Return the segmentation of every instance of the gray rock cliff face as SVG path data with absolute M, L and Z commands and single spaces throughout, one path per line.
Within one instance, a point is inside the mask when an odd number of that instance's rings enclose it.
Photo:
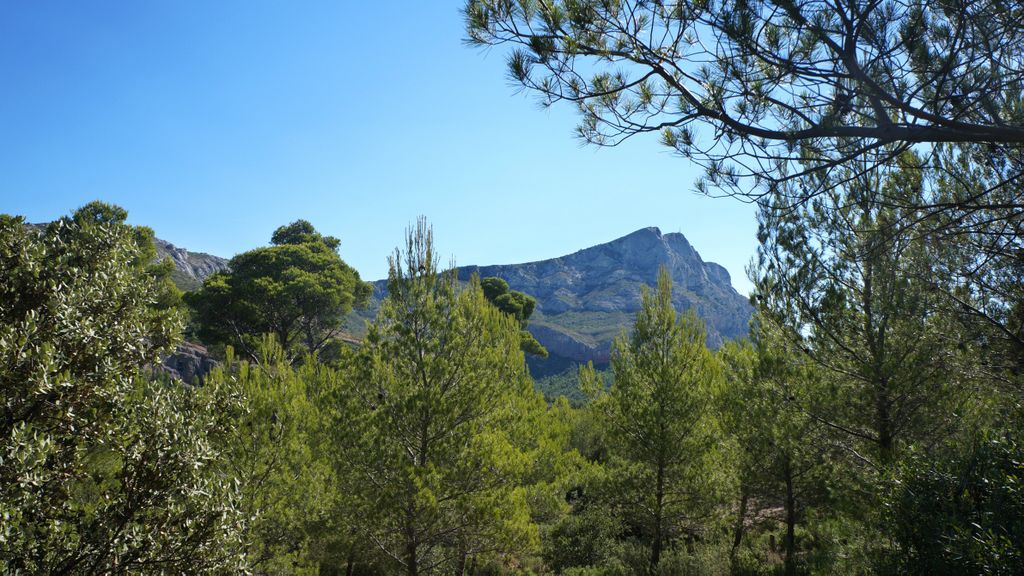
M 170 257 L 175 266 L 175 272 L 172 277 L 181 290 L 193 290 L 199 287 L 204 279 L 211 274 L 228 269 L 228 260 L 208 254 L 188 251 L 158 238 L 155 241 L 158 261 Z
M 495 276 L 505 279 L 512 289 L 524 292 L 537 299 L 538 304 L 528 328 L 552 355 L 549 359 L 529 358 L 531 372 L 538 377 L 562 371 L 569 367 L 591 361 L 600 366 L 608 364 L 612 342 L 616 336 L 629 330 L 640 307 L 642 287 L 655 285 L 660 267 L 665 265 L 674 281 L 673 302 L 679 310 L 693 308 L 706 324 L 708 345 L 716 348 L 725 340 L 746 336 L 752 309 L 748 301 L 732 287 L 730 274 L 720 265 L 704 261 L 683 235 L 678 233 L 662 234 L 658 228 L 645 228 L 618 239 L 553 259 L 520 264 L 459 267 L 459 277 L 466 282 L 474 272 L 482 277 Z M 196 287 L 208 275 L 227 268 L 227 260 L 204 254 L 190 252 L 158 240 L 158 252 L 175 260 L 177 282 L 193 282 Z M 375 293 L 367 309 L 354 311 L 346 323 L 346 329 L 357 337 L 365 333 L 365 321 L 373 318 L 386 291 L 386 280 L 374 281 Z
M 557 258 L 524 264 L 462 267 L 459 271 L 460 279 L 466 280 L 475 272 L 482 277 L 497 276 L 506 280 L 511 288 L 534 296 L 539 302 L 529 329 L 552 355 L 577 362 L 594 361 L 598 365 L 607 363 L 612 339 L 622 331 L 629 329 L 640 306 L 642 286 L 654 286 L 661 265 L 668 269 L 674 284 L 673 301 L 678 310 L 694 308 L 706 324 L 709 345 L 717 348 L 724 340 L 746 336 L 752 309 L 749 302 L 732 287 L 729 273 L 720 265 L 704 261 L 683 235 L 678 233 L 663 234 L 654 227 L 639 230 L 622 238 Z M 543 369 L 544 361 L 531 360 L 535 375 Z
M 157 365 L 153 367 L 154 373 L 167 375 L 173 379 L 180 380 L 186 383 L 200 383 L 203 379 L 213 368 L 217 366 L 217 362 L 210 356 L 206 348 L 202 345 L 184 342 L 177 346 L 174 352 L 168 355 Z

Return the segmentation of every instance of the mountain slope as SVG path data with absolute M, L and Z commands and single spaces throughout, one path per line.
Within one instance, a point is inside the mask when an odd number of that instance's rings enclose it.
M 482 277 L 497 276 L 506 280 L 511 288 L 529 294 L 537 299 L 538 305 L 530 324 L 530 330 L 552 355 L 548 360 L 531 359 L 531 370 L 536 377 L 559 372 L 574 364 L 592 361 L 599 366 L 608 363 L 611 341 L 621 332 L 629 329 L 640 306 L 641 286 L 655 284 L 659 268 L 664 265 L 674 281 L 673 300 L 678 309 L 694 308 L 707 325 L 709 346 L 717 347 L 723 340 L 745 336 L 752 309 L 746 298 L 734 291 L 728 271 L 717 264 L 704 261 L 681 233 L 662 234 L 658 228 L 645 228 L 621 238 L 558 258 L 523 264 L 461 267 L 459 271 L 460 279 L 467 279 L 475 272 Z
M 172 278 L 179 289 L 186 291 L 198 289 L 206 277 L 214 273 L 228 268 L 228 260 L 223 258 L 203 253 L 193 252 L 178 247 L 166 241 L 156 238 L 155 242 L 158 261 L 170 257 L 174 263 L 175 269 Z
M 536 378 L 564 372 L 591 361 L 600 367 L 608 363 L 611 343 L 618 334 L 629 330 L 640 305 L 641 287 L 655 285 L 660 266 L 666 266 L 674 282 L 673 300 L 678 309 L 694 308 L 707 325 L 709 346 L 716 347 L 725 340 L 745 336 L 752 309 L 747 300 L 732 287 L 729 273 L 717 264 L 704 261 L 681 233 L 664 234 L 654 227 L 639 230 L 621 238 L 557 258 L 520 264 L 460 267 L 459 278 L 466 282 L 474 272 L 482 277 L 497 276 L 507 281 L 512 289 L 527 293 L 539 301 L 528 328 L 550 353 L 549 359 L 529 358 L 531 371 Z M 206 254 L 190 252 L 157 239 L 159 258 L 171 257 L 176 267 L 175 280 L 183 289 L 196 288 L 207 275 L 227 268 L 227 260 Z M 364 321 L 372 319 L 386 290 L 386 280 L 375 281 L 373 301 L 367 309 L 353 312 L 346 324 L 348 331 L 358 336 L 365 332 Z

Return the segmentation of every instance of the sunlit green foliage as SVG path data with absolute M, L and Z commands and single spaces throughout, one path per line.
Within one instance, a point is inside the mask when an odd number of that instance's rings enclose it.
M 604 502 L 643 546 L 650 570 L 657 570 L 665 554 L 677 542 L 707 536 L 733 486 L 731 467 L 732 449 L 721 429 L 716 409 L 716 397 L 723 389 L 721 366 L 706 347 L 704 327 L 691 310 L 678 314 L 671 301 L 671 280 L 666 270 L 662 269 L 655 292 L 645 290 L 632 335 L 616 340 L 611 360 L 615 381 L 607 393 L 590 368 L 581 372 L 582 386 L 596 396 L 593 407 L 607 431 L 609 453 Z
M 557 373 L 547 376 L 540 377 L 535 380 L 535 386 L 549 402 L 553 402 L 563 397 L 574 407 L 579 408 L 587 404 L 589 396 L 579 386 L 579 365 L 571 361 L 567 361 L 569 368 Z M 610 385 L 614 378 L 610 370 L 606 368 L 598 370 L 598 376 L 606 385 Z
M 153 263 L 152 231 L 124 225 L 125 211 L 97 202 L 42 229 L 0 215 L 0 384 L 3 394 L 0 446 L 0 573 L 313 574 L 661 574 L 1017 574 L 1024 554 L 1020 396 L 1012 258 L 1003 253 L 984 275 L 993 292 L 975 292 L 981 281 L 955 277 L 969 262 L 969 241 L 934 237 L 913 209 L 925 184 L 915 157 L 902 155 L 900 164 L 859 177 L 800 208 L 763 210 L 754 323 L 750 342 L 730 342 L 712 354 L 697 316 L 673 309 L 670 278 L 663 269 L 654 290 L 645 290 L 632 332 L 615 341 L 609 374 L 584 369 L 578 383 L 589 403 L 535 393 L 524 362 L 524 328 L 535 304 L 496 277 L 459 284 L 455 270 L 439 271 L 430 229 L 422 219 L 390 261 L 389 292 L 361 347 L 327 346 L 340 315 L 368 288 L 336 255 L 337 243 L 301 221 L 277 230 L 271 247 L 236 256 L 234 272 L 212 278 L 195 301 L 207 335 L 248 324 L 245 332 L 220 332 L 245 347 L 239 358 L 228 345 L 223 362 L 195 388 L 145 370 L 177 341 L 183 314 L 167 263 Z M 217 297 L 247 294 L 235 317 L 213 305 Z M 280 332 L 274 304 L 295 318 Z
M 221 573 L 244 567 L 239 545 L 245 518 L 237 511 L 238 487 L 223 471 L 221 447 L 206 432 L 226 428 L 241 406 L 228 388 L 216 386 L 199 389 L 152 381 L 139 373 L 143 364 L 154 361 L 177 339 L 182 320 L 174 305 L 177 296 L 165 265 L 153 265 L 152 231 L 124 225 L 125 210 L 94 202 L 40 230 L 27 228 L 21 219 L 0 215 L 0 385 L 3 399 L 0 448 L 0 572 L 34 574 L 92 574 L 118 572 Z
M 365 304 L 372 291 L 372 286 L 361 281 L 358 273 L 344 263 L 338 254 L 339 240 L 316 232 L 309 222 L 300 220 L 274 231 L 271 246 L 245 252 L 230 259 L 230 271 L 213 274 L 205 280 L 201 290 L 187 295 L 186 300 L 193 309 L 199 337 L 205 342 L 213 344 L 231 344 L 252 358 L 263 333 L 273 333 L 285 350 L 298 356 L 305 352 L 315 352 L 331 342 L 339 333 L 344 316 L 356 305 Z
M 468 565 L 499 561 L 507 554 L 537 546 L 537 529 L 531 521 L 530 493 L 521 482 L 532 470 L 532 460 L 521 440 L 538 441 L 529 432 L 524 403 L 534 395 L 521 352 L 518 322 L 489 304 L 476 280 L 461 288 L 453 271 L 439 272 L 430 229 L 422 219 L 409 233 L 405 247 L 390 259 L 388 294 L 358 356 L 350 397 L 338 401 L 349 408 L 337 424 L 338 469 L 354 474 L 349 487 L 359 495 L 366 516 L 357 528 L 393 561 L 395 568 L 411 575 L 461 570 Z

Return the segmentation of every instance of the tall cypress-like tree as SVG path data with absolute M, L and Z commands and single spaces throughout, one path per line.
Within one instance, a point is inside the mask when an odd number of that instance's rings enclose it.
M 350 407 L 344 423 L 339 425 L 340 441 L 339 468 L 345 469 L 348 487 L 360 495 L 366 520 L 357 528 L 409 576 L 462 570 L 477 556 L 513 551 L 533 544 L 537 536 L 518 478 L 531 464 L 514 442 L 516 428 L 526 423 L 515 398 L 533 394 L 520 347 L 519 323 L 488 303 L 476 279 L 460 288 L 454 271 L 439 271 L 430 228 L 422 218 L 408 234 L 405 251 L 397 251 L 390 261 L 388 294 L 358 356 L 354 388 L 339 403 Z
M 598 396 L 595 405 L 607 427 L 610 446 L 609 463 L 617 483 L 614 507 L 622 511 L 625 521 L 636 528 L 649 550 L 649 570 L 654 573 L 666 549 L 681 536 L 701 532 L 731 482 L 720 426 L 715 414 L 715 396 L 723 385 L 720 365 L 705 345 L 705 328 L 691 309 L 678 315 L 671 301 L 671 278 L 663 267 L 654 293 L 644 289 L 632 336 L 615 340 L 611 363 L 615 381 L 606 394 L 591 366 L 581 372 L 583 388 Z

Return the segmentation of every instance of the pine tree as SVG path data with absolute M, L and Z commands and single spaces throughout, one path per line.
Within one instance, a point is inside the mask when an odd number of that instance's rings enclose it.
M 350 488 L 358 494 L 365 517 L 358 529 L 409 576 L 463 570 L 479 556 L 498 555 L 534 545 L 537 537 L 519 479 L 531 464 L 514 442 L 517 428 L 525 424 L 518 400 L 533 394 L 520 347 L 520 329 L 516 320 L 487 303 L 477 279 L 460 288 L 454 270 L 438 271 L 431 230 L 422 218 L 408 235 L 405 249 L 390 259 L 389 292 L 358 356 L 353 389 L 338 403 L 348 407 L 339 428 L 339 470 L 344 470 Z
M 342 260 L 337 251 L 341 240 L 319 234 L 308 221 L 299 220 L 274 231 L 272 245 L 238 254 L 229 263 L 230 270 L 216 273 L 208 277 L 200 290 L 186 294 L 186 300 L 193 310 L 198 335 L 208 344 L 231 344 L 256 361 L 256 350 L 264 333 L 273 333 L 286 351 L 298 359 L 306 352 L 317 352 L 340 333 L 343 319 L 352 308 L 366 303 L 372 291 L 372 285 L 361 281 L 359 274 Z
M 718 351 L 726 370 L 726 388 L 722 398 L 724 424 L 736 442 L 739 454 L 737 464 L 740 486 L 738 511 L 733 531 L 732 553 L 734 566 L 748 525 L 766 509 L 782 505 L 784 533 L 781 537 L 785 575 L 796 574 L 798 565 L 797 527 L 806 524 L 806 511 L 814 505 L 831 506 L 825 485 L 832 467 L 828 464 L 833 457 L 827 427 L 802 412 L 802 402 L 820 387 L 820 369 L 802 355 L 791 354 L 773 327 L 754 320 L 752 341 L 728 342 Z
M 873 469 L 886 469 L 897 460 L 902 450 L 915 442 L 939 440 L 955 425 L 957 405 L 968 388 L 969 370 L 959 370 L 958 348 L 963 337 L 957 325 L 943 312 L 942 295 L 948 292 L 948 279 L 936 273 L 937 249 L 912 225 L 921 218 L 918 210 L 899 208 L 916 203 L 924 192 L 920 166 L 913 156 L 905 155 L 897 167 L 867 174 L 800 209 L 763 208 L 760 218 L 759 276 L 756 281 L 756 297 L 765 321 L 780 326 L 793 351 L 807 356 L 828 372 L 830 390 L 805 401 L 804 410 L 842 437 L 849 456 Z
M 595 405 L 607 427 L 610 446 L 609 465 L 612 469 L 618 495 L 611 504 L 623 513 L 625 522 L 637 528 L 649 550 L 649 570 L 656 570 L 665 551 L 680 537 L 700 534 L 731 484 L 725 443 L 715 413 L 715 397 L 722 385 L 722 368 L 705 345 L 705 328 L 691 309 L 678 315 L 671 301 L 671 279 L 663 267 L 654 293 L 644 289 L 632 336 L 616 339 L 611 360 L 614 383 L 606 394 L 591 367 L 582 371 L 582 385 L 597 397 Z

